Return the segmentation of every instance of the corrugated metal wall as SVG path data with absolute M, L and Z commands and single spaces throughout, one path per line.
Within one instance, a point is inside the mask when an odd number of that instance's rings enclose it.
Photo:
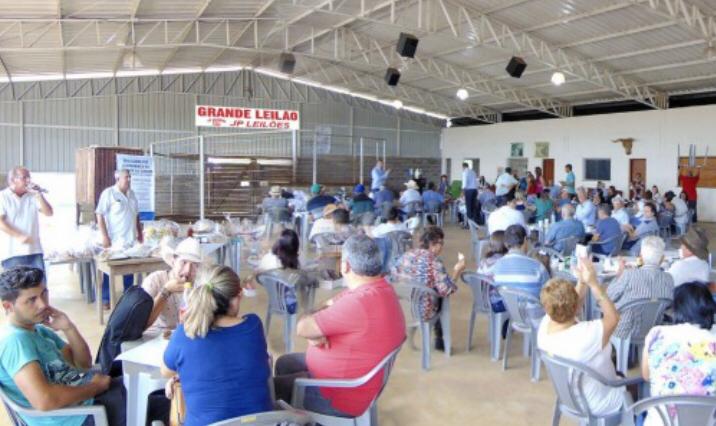
M 91 88 L 104 84 L 104 80 L 67 81 L 63 96 L 86 96 L 57 98 L 57 92 L 49 99 L 42 99 L 42 88 L 28 87 L 26 100 L 0 102 L 0 172 L 21 163 L 38 172 L 74 172 L 75 149 L 95 145 L 136 147 L 146 149 L 154 142 L 198 135 L 233 135 L 219 138 L 207 138 L 207 154 L 227 154 L 290 157 L 292 142 L 290 133 L 260 134 L 254 131 L 237 131 L 233 129 L 195 128 L 194 123 L 194 107 L 196 103 L 292 109 L 301 110 L 302 131 L 299 137 L 300 156 L 312 156 L 314 129 L 318 126 L 330 127 L 331 137 L 330 155 L 357 155 L 359 138 L 366 137 L 366 156 L 375 153 L 375 139 L 386 141 L 387 156 L 422 157 L 439 157 L 440 128 L 414 121 L 398 115 L 346 103 L 329 97 L 321 99 L 310 95 L 302 97 L 303 101 L 267 101 L 272 77 L 249 74 L 237 84 L 231 85 L 230 74 L 214 80 L 213 76 L 189 88 L 183 87 L 185 79 L 171 80 L 172 76 L 126 82 L 126 94 L 91 96 Z M 247 97 L 246 78 L 252 79 L 251 94 Z M 27 83 L 15 83 L 19 91 Z M 223 96 L 230 89 L 230 97 Z

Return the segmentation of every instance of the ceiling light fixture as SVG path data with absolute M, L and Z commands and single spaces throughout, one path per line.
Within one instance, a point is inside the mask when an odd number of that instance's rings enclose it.
M 401 109 L 403 107 L 403 103 L 401 100 L 397 99 L 392 102 L 392 106 L 397 109 Z
M 464 88 L 459 88 L 461 89 L 458 89 L 456 94 L 457 98 L 463 101 L 467 99 L 469 96 L 469 95 L 468 91 Z
M 708 60 L 711 60 L 716 58 L 716 48 L 714 45 L 714 41 L 710 39 L 707 46 L 704 51 L 705 55 Z
M 451 119 L 447 119 L 446 122 L 446 127 L 448 128 L 452 127 L 453 124 Z
M 560 86 L 565 83 L 566 79 L 564 74 L 562 72 L 556 71 L 558 72 L 554 72 L 551 78 L 551 82 L 556 86 Z
M 143 64 L 137 54 L 134 50 L 129 50 L 131 51 L 126 52 L 123 58 L 123 68 L 129 68 L 133 69 L 138 68 L 142 68 Z

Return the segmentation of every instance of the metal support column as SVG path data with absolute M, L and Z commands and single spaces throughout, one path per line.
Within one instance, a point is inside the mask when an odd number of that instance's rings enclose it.
M 200 219 L 205 219 L 205 199 L 204 201 L 205 193 L 205 169 L 204 136 L 199 134 L 199 173 L 200 189 L 199 193 L 200 201 Z
M 312 183 L 315 184 L 317 183 L 317 143 L 316 139 L 317 139 L 315 134 L 314 132 L 313 143 L 313 150 L 312 154 L 313 158 L 312 159 L 313 162 L 312 167 Z
M 363 185 L 364 179 L 364 141 L 363 137 L 360 138 L 359 153 L 359 172 L 360 170 L 359 179 L 359 183 Z
M 297 130 L 294 129 L 292 132 L 292 183 L 295 184 L 297 179 L 298 153 L 298 145 Z

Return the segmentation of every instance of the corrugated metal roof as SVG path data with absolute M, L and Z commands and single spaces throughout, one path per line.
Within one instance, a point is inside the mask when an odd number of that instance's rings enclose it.
M 8 70 L 0 66 L 0 77 L 104 71 L 131 70 L 122 59 L 131 51 L 136 55 L 134 68 L 150 70 L 231 65 L 277 67 L 277 53 L 295 47 L 297 54 L 297 73 L 313 71 L 304 78 L 372 93 L 377 97 L 396 96 L 396 90 L 380 87 L 387 65 L 403 68 L 403 84 L 441 97 L 436 103 L 454 103 L 454 93 L 466 79 L 464 71 L 479 83 L 484 78 L 495 80 L 502 88 L 518 87 L 530 96 L 562 101 L 565 93 L 593 90 L 595 101 L 610 91 L 602 76 L 624 77 L 629 85 L 641 85 L 656 90 L 696 90 L 701 84 L 705 90 L 711 86 L 710 76 L 716 76 L 716 66 L 704 62 L 706 42 L 698 27 L 690 27 L 685 20 L 671 19 L 662 2 L 618 0 L 444 0 L 445 9 L 437 2 L 402 0 L 392 10 L 389 2 L 378 0 L 331 2 L 324 0 L 116 0 L 30 0 L 19 2 L 0 2 L 0 57 Z M 421 68 L 414 61 L 397 58 L 394 48 L 399 32 L 409 32 L 419 37 L 418 57 L 435 61 L 444 72 Z M 511 55 L 523 56 L 529 65 L 521 80 L 506 76 L 505 65 Z M 598 70 L 576 79 L 568 71 L 578 61 L 587 61 Z M 486 97 L 503 103 L 499 106 L 521 104 L 509 91 L 498 90 Z M 569 74 L 566 84 L 558 89 L 549 85 L 551 73 L 561 67 Z M 687 0 L 707 14 L 716 13 L 716 3 L 711 0 Z M 540 50 L 538 58 L 525 46 L 518 47 L 524 32 Z M 360 78 L 372 76 L 361 83 L 345 70 L 355 70 Z M 343 27 L 351 30 L 334 37 L 332 30 Z M 568 55 L 568 64 L 560 60 L 560 49 Z M 492 29 L 503 44 L 499 46 L 493 38 Z M 353 39 L 351 32 L 358 34 L 358 40 Z M 326 69 L 320 73 L 316 64 Z

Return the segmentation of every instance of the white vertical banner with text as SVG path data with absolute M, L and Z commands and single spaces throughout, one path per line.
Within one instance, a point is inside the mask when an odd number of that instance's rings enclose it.
M 154 164 L 154 158 L 150 156 L 139 156 L 133 155 L 117 154 L 117 170 L 127 169 L 131 175 L 131 188 L 137 198 L 139 207 L 139 216 L 140 220 L 153 220 L 155 217 L 155 188 L 154 177 L 155 173 Z

